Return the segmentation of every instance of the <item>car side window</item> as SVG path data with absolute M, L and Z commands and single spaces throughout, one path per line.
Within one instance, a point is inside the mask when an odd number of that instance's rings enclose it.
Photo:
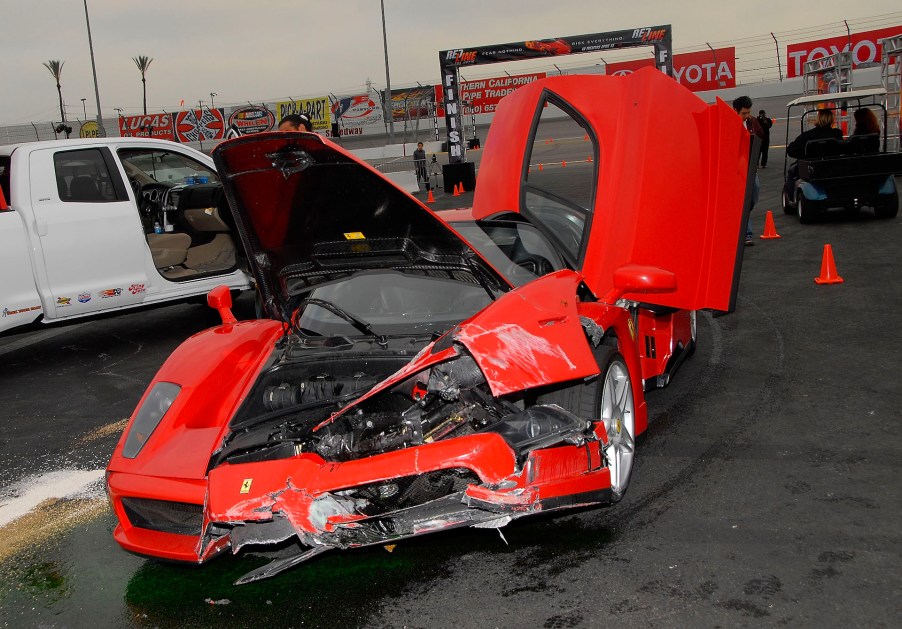
M 572 264 L 578 264 L 581 258 L 587 226 L 590 220 L 595 198 L 597 175 L 597 142 L 589 124 L 563 101 L 549 91 L 540 106 L 528 150 L 528 169 L 524 176 L 521 201 L 524 215 L 543 226 L 547 234 L 554 239 Z
M 78 150 L 58 152 L 54 156 L 54 166 L 59 196 L 63 202 L 111 202 L 127 200 L 121 185 L 116 185 L 112 176 L 101 149 L 80 149 Z

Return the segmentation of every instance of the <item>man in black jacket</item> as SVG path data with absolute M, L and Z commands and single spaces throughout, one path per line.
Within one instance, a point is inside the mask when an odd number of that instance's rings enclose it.
M 773 125 L 773 121 L 766 115 L 765 110 L 759 110 L 757 120 L 763 132 L 760 153 L 760 164 L 761 168 L 766 168 L 768 157 L 768 152 L 770 136 L 770 130 Z

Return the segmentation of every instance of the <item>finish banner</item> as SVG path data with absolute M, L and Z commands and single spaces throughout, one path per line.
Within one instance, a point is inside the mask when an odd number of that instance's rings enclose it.
M 808 42 L 789 44 L 786 49 L 787 69 L 787 77 L 791 78 L 803 75 L 803 67 L 805 62 L 814 60 L 834 54 L 851 50 L 853 69 L 861 66 L 880 63 L 882 56 L 882 47 L 878 40 L 902 34 L 902 26 L 897 26 L 852 34 Z
M 705 51 L 675 54 L 673 58 L 673 76 L 682 85 L 694 92 L 736 87 L 735 47 L 728 47 Z M 642 67 L 654 67 L 654 61 L 649 59 L 606 64 L 606 75 L 621 76 L 630 74 Z
M 603 33 L 561 37 L 537 40 L 530 40 L 465 49 L 448 50 L 440 52 L 440 61 L 444 64 L 454 65 L 460 67 L 477 64 L 540 58 L 578 53 L 601 51 L 644 45 L 654 45 L 670 38 L 670 25 L 663 25 Z
M 326 135 L 331 135 L 330 110 L 329 98 L 326 96 L 315 98 L 276 103 L 276 115 L 278 122 L 276 128 L 287 115 L 304 113 L 309 117 L 313 124 L 313 132 L 326 132 Z
M 175 135 L 172 114 L 164 113 L 133 116 L 119 116 L 119 131 L 121 137 L 142 137 L 175 141 Z
M 546 77 L 546 72 L 512 75 L 508 75 L 470 81 L 463 81 L 460 85 L 460 93 L 462 104 L 462 110 L 465 115 L 475 114 L 494 113 L 497 105 L 500 100 L 520 87 Z M 437 103 L 441 103 L 442 95 L 442 88 L 437 84 L 434 88 L 434 96 Z M 445 117 L 444 108 L 439 106 L 437 112 L 438 117 Z

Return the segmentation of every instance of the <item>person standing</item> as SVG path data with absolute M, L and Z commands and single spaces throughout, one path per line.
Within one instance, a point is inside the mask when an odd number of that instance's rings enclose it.
M 749 133 L 758 137 L 763 141 L 764 133 L 757 119 L 750 116 L 752 101 L 749 96 L 740 96 L 733 101 L 733 108 L 739 115 L 745 127 Z M 752 196 L 750 212 L 754 207 L 757 202 L 760 190 L 760 184 L 756 168 Z M 751 218 L 749 218 L 746 235 L 745 245 L 750 246 L 754 245 Z
M 427 191 L 430 189 L 429 177 L 426 166 L 426 155 L 423 142 L 418 142 L 417 147 L 413 154 L 415 168 L 417 181 L 422 184 L 424 183 Z
M 770 137 L 770 130 L 773 125 L 773 121 L 766 115 L 765 110 L 759 110 L 757 120 L 763 132 L 761 149 L 760 154 L 760 168 L 766 168 L 768 159 L 768 152 Z

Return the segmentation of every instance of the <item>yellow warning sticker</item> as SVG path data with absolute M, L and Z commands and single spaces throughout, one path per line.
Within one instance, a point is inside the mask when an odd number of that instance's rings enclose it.
M 636 337 L 636 332 L 634 323 L 632 318 L 628 318 L 628 327 L 630 335 L 633 341 Z
M 248 478 L 243 480 L 240 491 L 241 494 L 248 494 L 251 488 L 252 483 L 254 479 Z
M 366 238 L 362 232 L 348 232 L 344 233 L 344 237 L 348 240 L 363 240 Z

